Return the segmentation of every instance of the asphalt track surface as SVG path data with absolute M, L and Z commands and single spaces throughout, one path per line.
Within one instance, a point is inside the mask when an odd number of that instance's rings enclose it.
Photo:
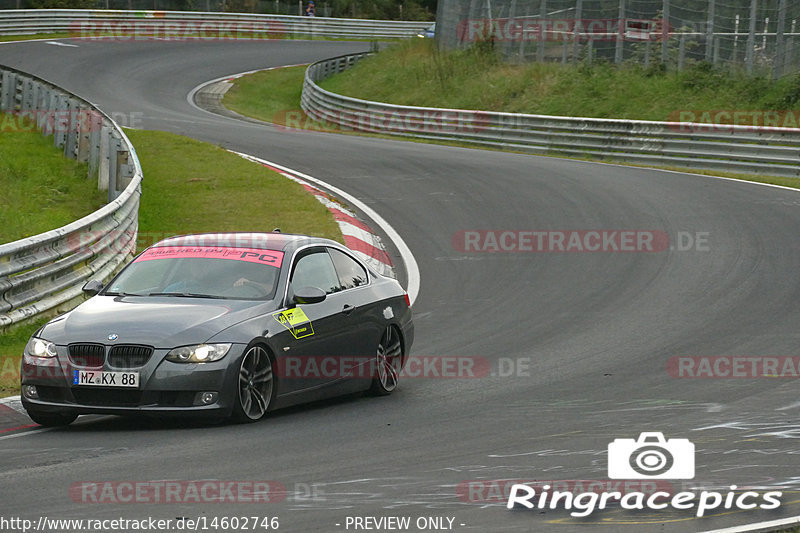
M 450 517 L 458 531 L 697 531 L 800 514 L 800 403 L 795 379 L 675 379 L 668 374 L 665 363 L 675 356 L 796 356 L 800 341 L 800 252 L 796 235 L 800 222 L 800 192 L 684 174 L 507 153 L 311 132 L 290 132 L 212 115 L 188 105 L 185 95 L 206 80 L 253 69 L 305 62 L 367 48 L 365 43 L 263 41 L 202 43 L 148 42 L 75 42 L 76 48 L 36 42 L 0 45 L 0 63 L 39 75 L 95 102 L 107 112 L 135 118 L 134 126 L 184 134 L 283 164 L 346 190 L 376 210 L 404 237 L 421 268 L 421 292 L 415 305 L 416 355 L 488 358 L 494 375 L 472 379 L 409 379 L 389 398 L 355 397 L 278 412 L 256 425 L 182 426 L 109 417 L 83 417 L 69 428 L 0 436 L 0 507 L 4 516 L 63 518 L 277 516 L 284 531 L 348 531 L 346 517 Z M 722 511 L 698 521 L 691 512 L 606 510 L 581 519 L 560 511 L 508 511 L 503 497 L 488 502 L 481 491 L 459 495 L 458 485 L 468 480 L 606 480 L 606 446 L 616 438 L 634 438 L 642 431 L 663 431 L 668 438 L 690 438 L 696 445 L 696 478 L 675 488 L 751 486 L 785 491 L 779 511 Z M 707 237 L 707 248 L 646 253 L 463 253 L 452 245 L 456 231 L 477 230 L 661 230 L 675 241 L 682 231 Z M 284 484 L 289 494 L 279 504 L 80 503 L 68 491 L 76 481 L 171 480 L 272 480 Z

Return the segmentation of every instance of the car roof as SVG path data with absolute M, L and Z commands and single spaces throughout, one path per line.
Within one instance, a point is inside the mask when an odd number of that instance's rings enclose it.
M 297 234 L 288 234 L 276 232 L 267 233 L 251 232 L 233 232 L 229 233 L 208 233 L 174 236 L 158 242 L 152 247 L 181 246 L 203 246 L 245 248 L 288 251 L 308 245 L 340 245 L 334 241 L 319 237 Z

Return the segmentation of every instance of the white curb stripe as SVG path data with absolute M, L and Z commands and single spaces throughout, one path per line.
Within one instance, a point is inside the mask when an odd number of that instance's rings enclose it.
M 778 528 L 782 528 L 788 526 L 800 525 L 800 516 L 797 516 L 788 518 L 765 522 L 756 523 L 747 525 L 731 527 L 703 532 L 704 533 L 750 533 L 772 531 Z
M 21 398 L 18 394 L 17 396 L 15 396 L 0 398 L 0 405 L 4 405 L 22 414 L 27 414 L 21 403 Z

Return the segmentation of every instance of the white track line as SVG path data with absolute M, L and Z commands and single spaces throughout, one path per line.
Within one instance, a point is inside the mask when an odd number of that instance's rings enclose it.
M 797 516 L 788 518 L 776 520 L 726 528 L 703 532 L 704 533 L 750 533 L 770 531 L 788 526 L 800 525 L 800 516 Z

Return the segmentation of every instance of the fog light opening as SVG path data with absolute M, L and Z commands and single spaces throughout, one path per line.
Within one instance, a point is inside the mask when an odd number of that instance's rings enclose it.
M 38 391 L 35 385 L 22 385 L 22 392 L 25 397 L 31 399 L 39 399 Z
M 196 395 L 194 405 L 210 405 L 216 403 L 218 399 L 218 392 L 206 391 L 208 392 L 201 392 Z

